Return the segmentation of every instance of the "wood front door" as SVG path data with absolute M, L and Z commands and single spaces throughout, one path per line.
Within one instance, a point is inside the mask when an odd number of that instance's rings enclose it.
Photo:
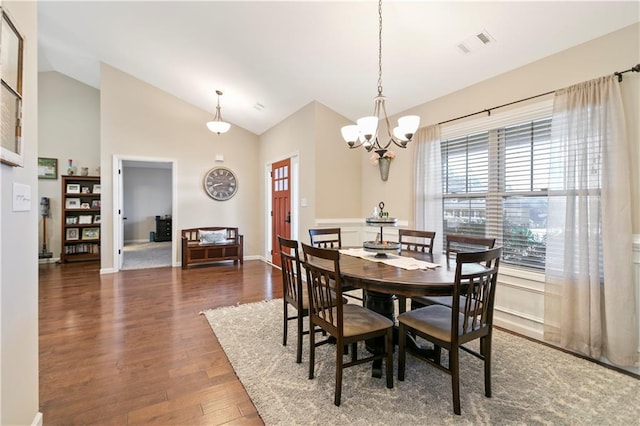
M 274 265 L 281 266 L 281 262 L 277 236 L 281 236 L 290 239 L 291 215 L 290 197 L 291 179 L 291 174 L 290 159 L 286 159 L 272 164 L 271 177 L 272 199 L 272 261 Z

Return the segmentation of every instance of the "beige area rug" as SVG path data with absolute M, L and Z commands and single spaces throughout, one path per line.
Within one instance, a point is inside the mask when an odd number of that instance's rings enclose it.
M 203 312 L 266 425 L 306 425 L 323 424 L 377 425 L 471 424 L 546 425 L 637 425 L 640 418 L 640 381 L 612 370 L 537 343 L 498 330 L 494 332 L 493 349 L 492 399 L 484 396 L 482 362 L 466 353 L 461 351 L 461 417 L 453 414 L 450 376 L 408 355 L 405 382 L 397 381 L 397 354 L 394 360 L 394 389 L 386 389 L 384 379 L 372 378 L 370 364 L 347 368 L 343 374 L 342 403 L 340 407 L 333 406 L 335 347 L 327 344 L 316 349 L 316 378 L 308 380 L 308 341 L 305 335 L 302 365 L 295 363 L 296 322 L 291 320 L 288 346 L 282 346 L 282 299 L 222 308 Z

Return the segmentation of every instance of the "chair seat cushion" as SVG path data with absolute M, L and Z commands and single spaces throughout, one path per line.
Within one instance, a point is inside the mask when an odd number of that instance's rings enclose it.
M 372 332 L 386 329 L 393 326 L 393 322 L 389 319 L 373 311 L 358 305 L 352 304 L 348 304 L 343 306 L 343 332 L 345 337 L 353 336 Z
M 413 310 L 402 314 L 398 316 L 398 321 L 403 324 L 411 328 L 446 342 L 451 342 L 451 322 L 452 312 L 451 308 L 441 305 L 431 305 L 423 308 Z M 464 315 L 459 314 L 459 335 L 462 334 L 462 330 L 464 322 Z

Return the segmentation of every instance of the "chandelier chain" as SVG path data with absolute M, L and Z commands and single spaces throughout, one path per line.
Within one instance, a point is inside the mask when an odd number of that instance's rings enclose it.
M 381 96 L 383 91 L 382 84 L 382 0 L 379 0 L 378 10 L 379 16 L 379 52 L 378 59 L 379 63 L 378 84 L 378 96 Z

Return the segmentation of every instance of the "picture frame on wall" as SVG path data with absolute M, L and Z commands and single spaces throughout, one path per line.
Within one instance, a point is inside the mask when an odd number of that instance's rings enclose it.
M 58 160 L 55 158 L 50 158 L 38 157 L 38 179 L 58 179 Z
M 5 8 L 1 8 L 1 23 L 0 52 L 2 52 L 2 59 L 0 63 L 0 162 L 15 167 L 24 167 L 24 149 L 22 135 L 22 104 L 23 82 L 23 59 L 24 37 L 16 26 L 15 21 L 8 13 Z

